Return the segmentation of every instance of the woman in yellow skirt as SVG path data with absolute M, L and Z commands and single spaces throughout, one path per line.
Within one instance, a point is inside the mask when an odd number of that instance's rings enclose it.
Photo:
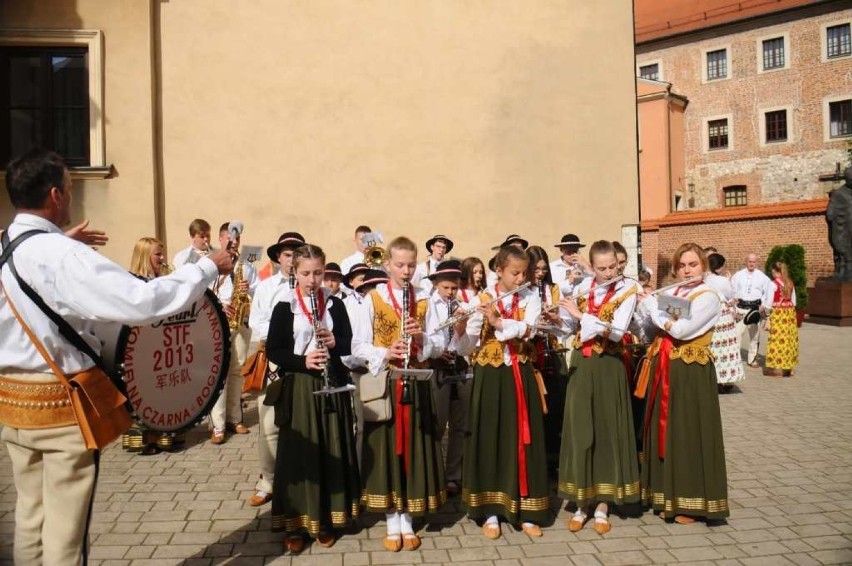
M 776 377 L 790 377 L 798 362 L 798 330 L 796 316 L 796 299 L 794 286 L 785 263 L 777 261 L 772 267 L 772 283 L 767 288 L 763 304 L 771 306 L 770 314 L 766 324 L 768 335 L 764 375 Z

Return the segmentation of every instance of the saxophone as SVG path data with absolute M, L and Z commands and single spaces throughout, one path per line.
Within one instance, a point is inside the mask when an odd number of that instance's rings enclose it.
M 248 314 L 251 302 L 247 291 L 241 289 L 241 284 L 244 279 L 244 262 L 240 261 L 237 264 L 233 273 L 233 289 L 230 304 L 233 308 L 233 315 L 228 319 L 230 332 L 236 332 Z

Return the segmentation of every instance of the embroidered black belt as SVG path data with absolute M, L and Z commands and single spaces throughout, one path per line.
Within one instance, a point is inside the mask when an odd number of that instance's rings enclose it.
M 737 305 L 738 308 L 747 310 L 750 309 L 759 308 L 763 302 L 759 299 L 755 300 L 749 301 L 742 300 L 738 300 Z

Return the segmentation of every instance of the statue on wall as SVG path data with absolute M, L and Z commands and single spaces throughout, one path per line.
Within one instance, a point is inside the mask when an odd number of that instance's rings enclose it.
M 852 281 L 852 167 L 848 167 L 845 171 L 845 184 L 830 193 L 826 214 L 829 230 L 829 242 L 833 250 L 835 269 L 833 279 L 843 281 Z

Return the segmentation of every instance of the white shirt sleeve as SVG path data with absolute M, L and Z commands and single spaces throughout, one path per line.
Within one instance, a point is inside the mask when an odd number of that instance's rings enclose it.
M 673 338 L 680 340 L 686 340 L 700 336 L 715 326 L 721 312 L 721 305 L 716 294 L 712 291 L 704 293 L 692 300 L 689 318 L 681 318 L 673 322 L 668 332 Z M 653 306 L 650 315 L 655 325 L 663 330 L 665 325 L 671 318 L 669 314 L 658 309 L 656 298 L 652 296 L 653 304 L 649 304 L 649 308 Z
M 386 355 L 388 348 L 373 346 L 373 330 L 372 325 L 375 314 L 372 299 L 369 295 L 363 298 L 361 308 L 354 310 L 350 320 L 353 334 L 351 351 L 353 356 L 364 362 L 366 366 L 372 375 L 377 375 L 387 367 Z
M 580 339 L 583 343 L 599 335 L 603 335 L 606 330 L 609 329 L 608 339 L 613 342 L 620 342 L 631 321 L 636 304 L 637 296 L 633 294 L 622 302 L 614 314 L 613 322 L 609 326 L 596 316 L 585 312 L 580 322 Z M 630 287 L 625 287 L 622 292 L 627 292 Z
M 88 320 L 108 322 L 119 322 L 130 325 L 140 325 L 153 322 L 175 313 L 199 297 L 218 273 L 216 265 L 209 259 L 203 258 L 194 264 L 183 266 L 171 274 L 144 283 L 118 265 L 85 246 L 81 245 L 73 248 L 61 259 L 55 274 L 55 304 L 60 315 L 74 315 Z
M 502 318 L 502 329 L 495 329 L 495 336 L 499 341 L 504 342 L 513 339 L 519 339 L 525 337 L 527 331 L 538 319 L 541 313 L 541 300 L 537 293 L 529 292 L 526 297 L 526 303 L 524 319 L 520 321 Z

